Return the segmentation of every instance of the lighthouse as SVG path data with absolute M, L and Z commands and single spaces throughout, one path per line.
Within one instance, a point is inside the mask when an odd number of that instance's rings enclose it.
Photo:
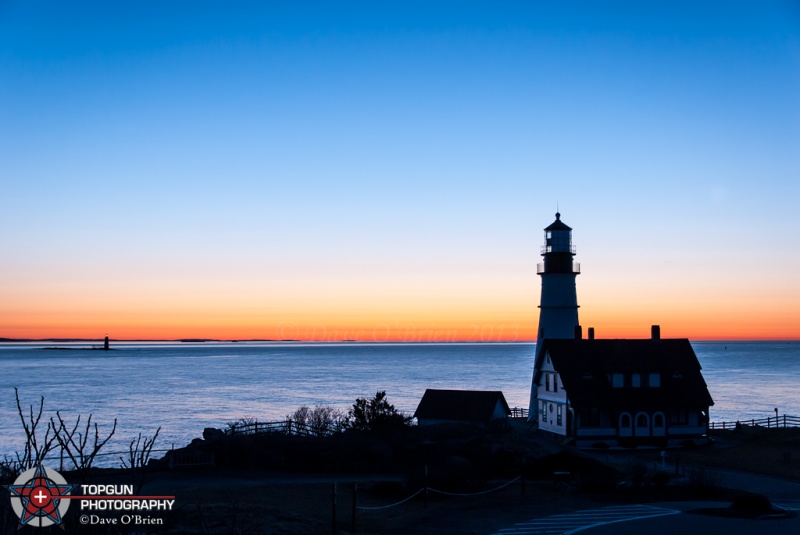
M 540 250 L 544 262 L 537 265 L 537 273 L 542 278 L 539 322 L 536 346 L 536 363 L 538 363 L 542 343 L 545 338 L 566 339 L 574 338 L 579 324 L 576 285 L 576 277 L 580 272 L 580 265 L 573 260 L 576 250 L 572 242 L 572 229 L 560 220 L 561 214 L 555 213 L 556 220 L 545 229 L 544 244 Z M 537 385 L 532 383 L 529 417 L 535 419 L 537 404 Z

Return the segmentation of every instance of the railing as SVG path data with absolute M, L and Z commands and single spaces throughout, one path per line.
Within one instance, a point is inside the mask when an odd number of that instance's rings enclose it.
M 570 245 L 566 246 L 564 245 L 559 244 L 555 245 L 545 245 L 541 246 L 540 251 L 542 255 L 553 252 L 557 253 L 568 252 L 572 254 L 576 254 L 576 245 Z
M 777 416 L 758 419 L 740 420 L 734 421 L 712 422 L 708 425 L 710 430 L 720 430 L 735 429 L 742 426 L 762 427 L 773 428 L 800 427 L 800 417 L 788 415 Z
M 332 434 L 331 429 L 316 428 L 301 422 L 295 422 L 291 420 L 281 420 L 283 421 L 242 423 L 235 425 L 223 431 L 227 435 L 236 436 L 269 433 L 279 433 L 287 435 L 304 436 L 324 436 Z
M 510 409 L 511 413 L 510 417 L 513 418 L 528 418 L 528 413 L 529 415 L 528 409 L 519 407 L 515 407 Z

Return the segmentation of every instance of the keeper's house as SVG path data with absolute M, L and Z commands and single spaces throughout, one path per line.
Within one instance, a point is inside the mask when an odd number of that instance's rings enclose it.
M 688 445 L 704 441 L 707 437 L 710 407 L 713 402 L 701 373 L 701 367 L 688 339 L 661 339 L 659 326 L 653 326 L 651 339 L 594 339 L 592 329 L 589 339 L 582 339 L 580 327 L 576 327 L 575 339 L 544 339 L 534 371 L 534 384 L 537 388 L 538 429 L 573 439 L 579 447 Z

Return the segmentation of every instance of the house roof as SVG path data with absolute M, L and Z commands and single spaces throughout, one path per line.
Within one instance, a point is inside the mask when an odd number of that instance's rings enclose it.
M 577 408 L 603 407 L 621 409 L 635 407 L 659 409 L 710 406 L 714 404 L 702 375 L 700 365 L 688 339 L 593 339 L 545 339 L 543 344 L 541 356 L 549 354 L 554 369 L 558 372 L 571 404 Z M 660 387 L 612 387 L 610 377 L 614 373 L 630 374 L 637 373 L 644 375 L 654 373 L 660 374 Z M 542 373 L 540 361 L 537 365 L 536 378 L 537 384 Z
M 502 392 L 498 391 L 450 390 L 427 389 L 424 394 L 413 416 L 419 419 L 484 422 L 488 423 L 492 420 L 498 401 L 507 416 L 511 412 Z

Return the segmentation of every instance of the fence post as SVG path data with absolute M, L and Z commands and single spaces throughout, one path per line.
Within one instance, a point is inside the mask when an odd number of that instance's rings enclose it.
M 424 483 L 425 487 L 424 496 L 424 507 L 427 508 L 428 506 L 428 500 L 429 494 L 428 489 L 429 485 L 428 476 L 428 467 L 427 463 L 424 467 Z
M 354 481 L 353 485 L 352 508 L 352 518 L 351 531 L 354 535 L 356 532 L 356 519 L 357 505 L 358 483 Z
M 336 482 L 332 482 L 332 499 L 331 522 L 331 529 L 332 535 L 336 535 L 336 519 L 337 497 L 337 486 Z

